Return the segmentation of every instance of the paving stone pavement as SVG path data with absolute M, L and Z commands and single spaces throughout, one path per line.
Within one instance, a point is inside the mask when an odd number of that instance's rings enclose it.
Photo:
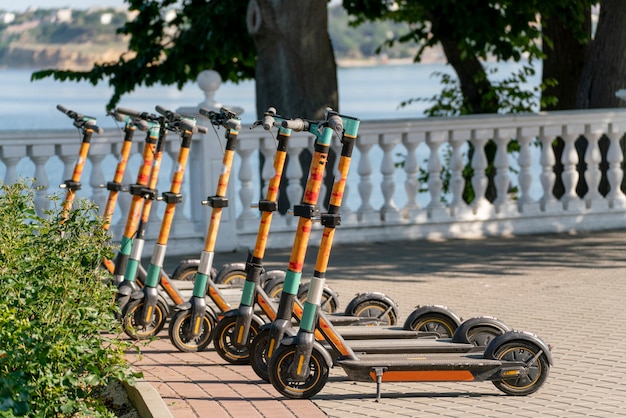
M 554 365 L 544 386 L 535 394 L 525 397 L 505 396 L 490 383 L 383 383 L 381 402 L 375 403 L 375 383 L 349 382 L 340 368 L 332 369 L 329 381 L 322 391 L 310 401 L 288 399 L 279 395 L 272 386 L 259 380 L 249 366 L 227 365 L 211 348 L 201 353 L 180 353 L 170 344 L 165 330 L 157 340 L 144 347 L 142 359 L 128 355 L 134 365 L 159 392 L 175 417 L 350 417 L 354 416 L 377 417 L 473 417 L 536 417 L 540 416 L 565 417 L 617 417 L 626 415 L 626 338 L 620 330 L 626 319 L 623 307 L 626 294 L 626 230 L 570 235 L 547 235 L 434 242 L 422 241 L 404 241 L 334 246 L 326 281 L 339 295 L 343 308 L 357 292 L 382 291 L 400 304 L 400 324 L 416 305 L 437 304 L 446 305 L 464 318 L 482 315 L 495 316 L 513 328 L 532 331 L 553 346 Z M 266 268 L 286 268 L 290 250 L 267 250 Z M 245 260 L 245 251 L 216 255 L 214 265 Z M 317 248 L 313 246 L 308 253 L 303 278 L 312 275 Z M 184 257 L 169 258 L 166 270 Z

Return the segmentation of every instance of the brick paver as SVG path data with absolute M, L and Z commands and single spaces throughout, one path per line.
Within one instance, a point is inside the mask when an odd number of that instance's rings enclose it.
M 169 342 L 166 333 L 143 349 L 143 358 L 128 355 L 134 365 L 159 392 L 175 417 L 199 417 L 206 416 L 217 417 L 348 417 L 352 416 L 393 417 L 502 417 L 573 416 L 614 417 L 626 415 L 626 361 L 626 343 L 620 331 L 626 319 L 623 301 L 626 293 L 626 231 L 611 231 L 575 235 L 548 235 L 463 241 L 428 242 L 420 241 L 374 243 L 353 247 L 336 245 L 331 256 L 327 284 L 339 293 L 342 307 L 359 291 L 383 291 L 400 304 L 402 322 L 415 305 L 440 304 L 448 306 L 464 318 L 480 315 L 494 315 L 512 327 L 535 332 L 553 347 L 555 364 L 546 383 L 537 393 L 527 397 L 506 397 L 490 383 L 383 383 L 381 402 L 375 403 L 375 383 L 349 382 L 340 368 L 331 369 L 331 378 L 322 391 L 310 401 L 286 399 L 256 377 L 250 367 L 226 364 L 211 348 L 202 353 L 179 353 Z M 289 250 L 268 251 L 265 265 L 269 268 L 286 268 Z M 245 252 L 216 255 L 215 264 L 245 260 Z M 304 277 L 312 273 L 316 247 L 308 253 Z

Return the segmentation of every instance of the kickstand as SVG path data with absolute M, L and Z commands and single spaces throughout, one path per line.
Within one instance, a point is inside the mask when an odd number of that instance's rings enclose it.
M 375 373 L 376 377 L 376 398 L 375 402 L 379 402 L 381 397 L 381 386 L 383 373 L 388 369 L 385 367 L 374 367 L 373 369 Z

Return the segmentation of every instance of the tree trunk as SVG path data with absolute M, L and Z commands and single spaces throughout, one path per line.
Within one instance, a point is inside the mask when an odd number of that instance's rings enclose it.
M 600 0 L 600 14 L 595 36 L 590 45 L 589 51 L 577 94 L 576 107 L 581 109 L 594 108 L 604 108 L 625 107 L 626 103 L 614 95 L 616 91 L 626 86 L 626 81 L 623 77 L 626 73 L 626 56 L 622 47 L 626 44 L 626 0 Z
M 249 0 L 247 15 L 247 28 L 256 45 L 258 55 L 256 67 L 256 93 L 257 115 L 261 116 L 269 106 L 275 107 L 280 115 L 287 117 L 299 117 L 315 119 L 323 119 L 325 107 L 329 106 L 338 111 L 338 91 L 335 59 L 328 31 L 327 0 L 300 0 L 296 2 L 288 0 Z
M 487 94 L 491 89 L 491 85 L 488 79 L 484 68 L 476 56 L 472 54 L 466 54 L 464 57 L 459 45 L 461 40 L 449 35 L 455 33 L 448 22 L 444 15 L 437 15 L 431 12 L 428 17 L 432 25 L 431 29 L 433 34 L 437 36 L 442 46 L 449 64 L 453 67 L 459 79 L 460 87 L 464 100 L 464 108 L 462 113 L 470 114 L 485 113 L 497 113 L 498 109 L 498 101 L 496 96 Z
M 576 95 L 588 50 L 588 43 L 581 42 L 559 16 L 542 17 L 542 34 L 553 42 L 553 48 L 544 40 L 543 45 L 543 50 L 546 56 L 543 61 L 542 81 L 553 79 L 558 80 L 558 84 L 554 86 L 548 86 L 542 94 L 546 97 L 552 96 L 558 99 L 557 104 L 549 104 L 541 110 L 567 110 L 576 108 Z M 584 30 L 588 35 L 588 39 L 591 39 L 591 13 L 589 9 L 585 17 Z

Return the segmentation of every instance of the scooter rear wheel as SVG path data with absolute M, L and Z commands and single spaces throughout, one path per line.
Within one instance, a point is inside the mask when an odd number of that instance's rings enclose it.
M 322 354 L 315 348 L 313 348 L 308 365 L 309 369 L 309 373 L 304 380 L 296 380 L 291 377 L 289 371 L 292 364 L 295 360 L 297 345 L 279 346 L 269 363 L 269 377 L 270 381 L 276 390 L 285 396 L 296 399 L 306 399 L 310 398 L 322 390 L 328 380 L 329 374 L 329 368 Z
M 144 304 L 144 299 L 135 299 L 137 300 L 132 300 L 126 305 L 123 316 L 123 325 L 124 331 L 131 339 L 141 340 L 150 338 L 158 334 L 164 328 L 168 310 L 161 300 L 157 300 L 153 315 L 153 318 L 151 322 L 145 325 L 140 325 L 139 317 L 143 314 Z
M 239 288 L 243 287 L 244 283 L 246 279 L 246 272 L 243 270 L 233 270 L 221 276 L 219 274 L 216 278 L 216 283 L 226 285 L 233 287 L 239 287 Z
M 250 344 L 259 332 L 257 324 L 253 321 L 250 326 L 246 347 L 239 349 L 232 343 L 235 339 L 236 328 L 237 320 L 236 316 L 222 318 L 217 324 L 215 328 L 213 341 L 216 351 L 221 358 L 232 364 L 248 364 L 250 361 Z
M 352 316 L 367 318 L 377 318 L 380 322 L 381 325 L 395 325 L 397 322 L 397 318 L 394 310 L 389 308 L 391 307 L 382 301 L 377 299 L 375 300 L 366 300 L 356 305 L 352 311 Z
M 457 325 L 454 321 L 445 315 L 437 313 L 428 313 L 418 317 L 411 324 L 405 324 L 405 328 L 428 333 L 435 333 L 439 335 L 439 338 L 450 338 L 454 335 Z
M 264 283 L 263 288 L 265 292 L 271 299 L 275 299 L 279 298 L 282 292 L 284 281 L 284 277 L 276 277 L 276 278 L 268 280 Z
M 330 314 L 337 312 L 339 305 L 338 299 L 335 293 L 326 286 L 324 286 L 320 303 L 320 307 L 325 313 Z M 298 298 L 303 305 L 306 300 L 308 295 L 309 283 L 301 285 L 298 291 Z
M 495 358 L 504 362 L 526 362 L 527 366 L 524 374 L 507 379 L 498 380 L 492 382 L 497 388 L 508 395 L 523 396 L 531 394 L 537 391 L 543 384 L 547 378 L 549 373 L 549 364 L 546 356 L 542 354 L 537 357 L 540 350 L 537 346 L 526 341 L 521 340 L 505 343 L 495 351 Z
M 259 378 L 269 383 L 268 365 L 267 350 L 270 338 L 270 329 L 264 329 L 259 331 L 250 344 L 249 353 L 249 360 L 252 368 Z
M 201 324 L 202 329 L 197 337 L 188 338 L 187 333 L 191 324 L 191 310 L 182 310 L 175 312 L 172 316 L 168 330 L 168 335 L 173 345 L 179 350 L 183 352 L 197 352 L 205 350 L 212 341 L 213 331 L 216 323 L 216 319 L 210 311 L 206 311 Z

